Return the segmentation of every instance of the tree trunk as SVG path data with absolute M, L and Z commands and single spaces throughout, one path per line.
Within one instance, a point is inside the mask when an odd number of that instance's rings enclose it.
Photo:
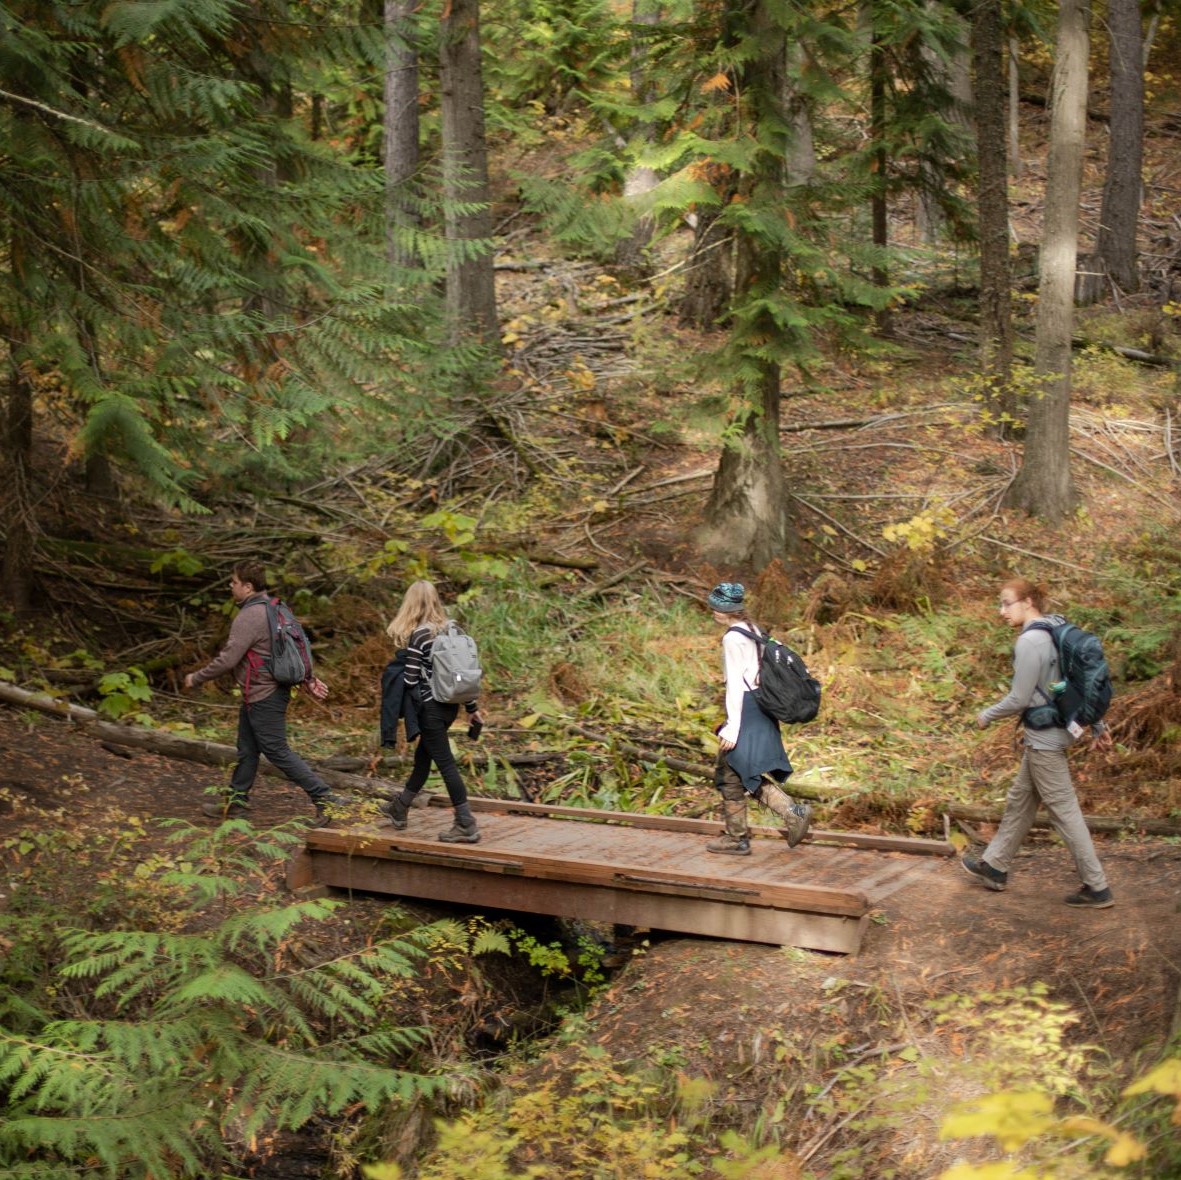
M 655 220 L 649 212 L 638 212 L 630 235 L 615 248 L 615 264 L 638 275 L 647 269 L 646 252 L 655 228 Z M 645 48 L 646 41 L 633 33 L 631 44 L 630 85 L 633 98 L 637 103 L 648 103 L 655 95 L 654 81 L 648 76 Z M 636 203 L 657 186 L 660 176 L 648 166 L 632 165 L 624 179 L 623 196 L 625 202 Z M 643 26 L 658 27 L 662 18 L 661 10 L 644 4 L 641 0 L 633 0 L 631 20 L 633 31 Z M 643 144 L 652 144 L 657 129 L 649 122 L 640 130 L 639 137 Z
M 800 76 L 807 66 L 806 53 L 800 42 L 792 40 L 788 45 L 785 103 L 789 121 L 786 168 L 787 185 L 808 185 L 813 179 L 816 168 L 816 159 L 811 104 L 805 95 Z
M 1022 465 L 1006 502 L 1058 525 L 1072 508 L 1074 500 L 1069 447 L 1071 338 L 1077 253 L 1078 215 L 1085 133 L 1090 11 L 1089 0 L 1061 0 L 1056 41 L 1056 57 L 1052 80 L 1050 140 L 1040 272 L 1034 373 L 1042 384 L 1030 405 Z
M 887 115 L 886 101 L 887 64 L 879 33 L 875 25 L 871 34 L 870 65 L 870 137 L 877 146 L 874 151 L 876 176 L 871 195 L 872 240 L 875 247 L 884 252 L 888 246 L 888 223 L 887 184 L 889 163 L 885 143 Z M 884 263 L 878 263 L 871 269 L 874 286 L 884 289 L 890 286 L 889 273 Z M 877 331 L 883 335 L 890 335 L 892 328 L 889 307 L 883 307 L 875 316 Z M 875 5 L 871 1 L 871 20 L 876 21 Z
M 419 0 L 384 0 L 384 27 L 387 47 L 384 92 L 383 152 L 386 202 L 385 206 L 386 254 L 391 266 L 409 269 L 417 264 L 418 256 L 412 242 L 413 230 L 419 221 L 416 187 L 419 165 L 419 88 L 417 34 L 414 17 Z
M 3 563 L 3 598 L 18 615 L 31 612 L 33 597 L 33 549 L 35 530 L 32 487 L 33 394 L 32 383 L 22 365 L 22 345 L 28 341 L 23 329 L 6 325 L 4 332 L 8 345 L 7 411 L 3 438 L 5 467 L 2 498 L 6 534 Z M 20 264 L 14 256 L 14 265 Z
M 924 41 L 918 47 L 923 65 L 940 90 L 945 91 L 952 99 L 949 118 L 952 123 L 966 127 L 973 102 L 971 58 L 967 46 L 970 31 L 964 18 L 957 14 L 943 17 L 956 23 L 959 31 L 955 53 L 947 59 Z M 936 246 L 943 237 L 947 218 L 937 195 L 946 187 L 939 161 L 924 157 L 920 162 L 922 181 L 919 187 L 916 211 L 916 227 L 921 242 Z M 932 0 L 925 0 L 924 8 L 939 20 L 939 6 Z
M 684 292 L 678 307 L 680 323 L 705 331 L 716 329 L 727 314 L 733 295 L 733 246 L 731 229 L 722 222 L 720 208 L 709 207 L 697 209 L 693 243 L 687 263 Z M 728 199 L 728 192 L 723 197 L 723 203 Z
M 978 165 L 978 197 L 980 236 L 980 368 L 987 385 L 986 414 L 991 428 L 998 437 L 1006 437 L 1015 413 L 1015 401 L 1011 385 L 1013 346 L 1007 188 L 1007 165 L 1005 147 L 1005 106 L 1004 49 L 1001 0 L 982 0 L 976 5 L 973 32 L 973 51 L 975 66 L 975 104 Z
M 1142 63 L 1142 33 L 1139 0 L 1108 0 L 1111 88 L 1108 161 L 1095 257 L 1101 270 L 1125 292 L 1136 291 L 1140 285 L 1136 242 L 1142 187 L 1144 77 Z
M 761 569 L 787 553 L 790 540 L 786 490 L 777 430 L 780 404 L 780 366 L 770 362 L 761 362 L 761 406 L 749 410 L 740 437 L 724 446 L 705 513 L 707 525 L 701 537 L 701 548 L 706 557 L 716 562 Z
M 1008 116 L 1009 168 L 1013 178 L 1020 178 L 1023 173 L 1023 166 L 1020 154 L 1019 120 L 1020 112 L 1019 47 L 1016 37 L 1010 37 L 1008 43 L 1008 68 L 1009 90 Z
M 475 338 L 499 351 L 499 330 L 493 266 L 492 231 L 480 53 L 479 0 L 449 0 L 441 20 L 441 119 L 446 233 L 451 254 L 446 279 L 446 302 L 452 342 Z

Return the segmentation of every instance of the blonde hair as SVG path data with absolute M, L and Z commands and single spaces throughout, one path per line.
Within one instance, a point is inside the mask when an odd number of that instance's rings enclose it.
M 448 618 L 434 584 L 428 581 L 422 580 L 412 583 L 406 592 L 400 607 L 395 616 L 386 629 L 386 633 L 398 647 L 404 647 L 413 631 L 423 626 L 429 627 L 432 637 L 448 623 Z

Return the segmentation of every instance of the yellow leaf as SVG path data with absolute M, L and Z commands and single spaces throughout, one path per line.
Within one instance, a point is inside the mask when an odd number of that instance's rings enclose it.
M 1122 1167 L 1145 1158 L 1147 1154 L 1146 1146 L 1128 1133 L 1119 1132 L 1104 1158 L 1106 1163 L 1118 1167 Z
M 725 73 L 719 72 L 702 84 L 702 93 L 709 93 L 721 90 L 729 90 L 731 86 L 730 78 Z
M 1181 1058 L 1169 1058 L 1124 1090 L 1124 1096 L 1131 1096 L 1142 1093 L 1154 1092 L 1181 1097 Z
M 1002 1091 L 960 1105 L 945 1118 L 939 1133 L 941 1139 L 956 1139 L 987 1135 L 993 1136 L 1005 1151 L 1015 1151 L 1031 1139 L 1044 1133 L 1055 1125 L 1051 1097 L 1039 1091 Z
M 541 714 L 535 713 L 519 719 L 518 724 L 525 729 L 530 729 L 540 720 Z

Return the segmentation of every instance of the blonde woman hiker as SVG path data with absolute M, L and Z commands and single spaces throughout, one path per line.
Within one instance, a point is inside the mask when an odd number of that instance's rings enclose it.
M 728 582 L 715 586 L 706 599 L 716 624 L 726 628 L 722 641 L 725 688 L 726 722 L 718 728 L 719 750 L 715 770 L 715 783 L 723 798 L 724 834 L 705 845 L 710 853 L 747 856 L 751 854 L 749 825 L 747 820 L 748 798 L 754 798 L 780 817 L 788 846 L 794 848 L 806 836 L 811 820 L 811 808 L 795 801 L 778 787 L 792 772 L 777 722 L 760 708 L 752 691 L 758 684 L 760 647 L 749 635 L 763 634 L 746 613 L 744 586 Z
M 459 713 L 459 704 L 436 701 L 431 694 L 431 648 L 436 637 L 450 622 L 435 587 L 430 581 L 417 581 L 408 588 L 398 612 L 387 628 L 387 634 L 398 648 L 406 649 L 404 691 L 416 698 L 419 733 L 411 774 L 401 792 L 378 807 L 399 831 L 407 827 L 407 813 L 426 781 L 433 763 L 441 775 L 454 811 L 454 823 L 437 837 L 441 842 L 473 844 L 479 842 L 480 834 L 469 805 L 466 788 L 451 748 L 448 731 Z M 470 721 L 477 728 L 483 724 L 476 701 L 464 705 Z

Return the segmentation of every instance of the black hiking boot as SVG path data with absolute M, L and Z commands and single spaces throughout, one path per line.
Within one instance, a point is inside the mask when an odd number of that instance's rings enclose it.
M 387 817 L 392 827 L 398 830 L 405 830 L 408 825 L 408 813 L 411 803 L 404 800 L 400 794 L 378 804 L 378 810 Z
M 1089 886 L 1083 885 L 1079 891 L 1068 896 L 1064 899 L 1066 905 L 1078 908 L 1092 908 L 1096 909 L 1109 908 L 1114 905 L 1114 897 L 1109 887 L 1101 890 L 1092 890 Z
M 988 889 L 999 892 L 1005 890 L 1007 886 L 1007 873 L 996 869 L 985 860 L 966 854 L 961 860 L 961 865 L 967 873 L 981 880 Z

